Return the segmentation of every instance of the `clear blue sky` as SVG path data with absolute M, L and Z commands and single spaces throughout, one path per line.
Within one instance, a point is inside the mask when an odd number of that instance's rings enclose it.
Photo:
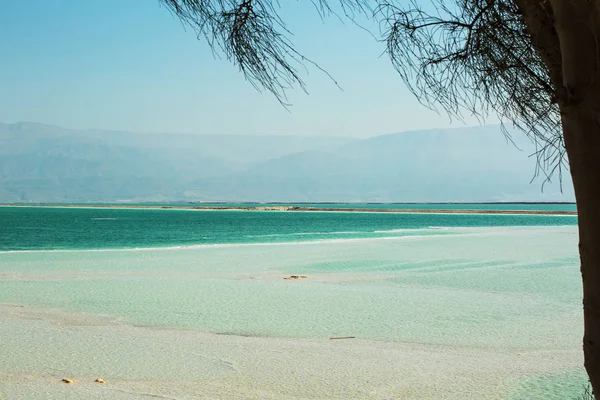
M 22 1 L 0 0 L 0 49 L 2 53 L 0 67 L 0 122 L 32 121 L 53 124 L 71 128 L 100 128 L 146 132 L 182 132 L 206 134 L 323 134 L 362 137 L 399 131 L 464 125 L 428 110 L 417 102 L 404 86 L 383 53 L 383 45 L 354 25 L 330 17 L 323 23 L 308 1 L 286 1 L 282 14 L 294 34 L 293 41 L 299 50 L 316 61 L 333 75 L 342 87 L 342 92 L 323 73 L 311 68 L 305 76 L 309 92 L 308 96 L 299 89 L 289 95 L 293 105 L 289 111 L 283 108 L 270 93 L 258 93 L 227 60 L 215 59 L 206 43 L 197 40 L 194 31 L 187 30 L 156 0 L 32 0 Z M 475 119 L 469 119 L 466 124 L 476 124 Z

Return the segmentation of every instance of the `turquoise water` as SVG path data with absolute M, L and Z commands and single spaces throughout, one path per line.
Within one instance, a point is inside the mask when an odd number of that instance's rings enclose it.
M 119 315 L 141 325 L 179 326 L 260 336 L 317 337 L 351 332 L 367 338 L 385 340 L 414 340 L 423 328 L 444 320 L 448 323 L 433 329 L 440 334 L 429 337 L 430 342 L 451 343 L 474 326 L 480 326 L 500 344 L 504 336 L 495 334 L 497 320 L 516 322 L 522 312 L 536 317 L 579 311 L 580 279 L 577 270 L 576 216 L 521 215 L 494 215 L 265 212 L 50 208 L 22 208 L 0 207 L 0 273 L 10 278 L 0 282 L 0 302 L 24 302 L 28 304 Z M 311 275 L 311 279 L 291 286 L 280 278 L 292 274 Z M 399 319 L 407 325 L 399 336 L 394 327 Z M 427 308 L 429 314 L 419 317 L 415 307 Z M 529 346 L 538 339 L 522 337 Z M 469 341 L 476 342 L 478 336 L 469 332 Z M 39 252 L 35 250 L 69 250 L 65 252 Z M 296 303 L 305 306 L 289 314 Z M 381 323 L 372 323 L 375 314 Z M 149 302 L 160 307 L 144 307 Z M 308 327 L 300 321 L 313 321 Z M 432 289 L 438 298 L 429 297 Z
M 488 398 L 485 387 L 468 386 L 477 380 L 498 375 L 508 399 L 575 399 L 580 393 L 586 378 L 581 366 L 581 282 L 578 268 L 576 216 L 335 213 L 149 210 L 3 207 L 0 216 L 0 302 L 119 318 L 122 323 L 147 329 L 168 328 L 177 337 L 180 328 L 213 333 L 221 337 L 243 337 L 288 340 L 328 341 L 330 337 L 351 336 L 378 344 L 371 353 L 363 354 L 364 364 L 381 358 L 382 349 L 432 347 L 432 361 L 417 375 L 428 380 L 427 369 L 447 364 L 448 372 L 473 365 L 493 365 L 492 371 L 458 377 L 460 389 L 484 394 L 476 398 Z M 343 362 L 336 358 L 337 348 L 323 348 L 342 376 L 335 387 L 346 387 Z M 126 350 L 135 347 L 136 337 L 120 338 Z M 20 351 L 6 364 L 22 367 Z M 282 279 L 292 274 L 309 276 L 296 281 Z M 21 336 L 2 340 L 20 344 Z M 470 398 L 457 395 L 448 392 L 448 398 Z M 361 358 L 348 359 L 360 367 Z M 144 373 L 151 377 L 160 367 Z M 258 349 L 254 357 L 265 357 Z M 300 354 L 293 362 L 304 362 Z M 250 357 L 242 352 L 241 361 Z
M 416 234 L 444 234 L 444 230 L 438 228 L 478 227 L 576 225 L 577 216 L 469 214 L 471 215 L 445 214 L 344 213 L 314 212 L 206 211 L 144 209 L 59 208 L 39 207 L 0 207 L 0 250 L 73 249 L 132 248 L 191 245 L 237 243 L 266 243 L 340 239 L 404 236 Z

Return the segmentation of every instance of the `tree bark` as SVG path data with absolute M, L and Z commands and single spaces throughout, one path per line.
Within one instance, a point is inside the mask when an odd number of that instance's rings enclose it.
M 593 110 L 584 110 L 577 108 L 564 113 L 562 117 L 564 137 L 575 191 L 577 205 L 579 225 L 579 247 L 583 288 L 584 335 L 583 344 L 585 367 L 588 374 L 595 394 L 600 394 L 600 112 Z
M 579 229 L 579 247 L 583 288 L 584 333 L 583 344 L 585 366 L 595 395 L 600 394 L 600 62 L 600 49 L 598 39 L 600 35 L 600 0 L 575 1 L 571 0 L 550 0 L 554 16 L 554 25 L 560 42 L 561 64 L 563 83 L 557 86 L 558 100 L 563 128 L 563 134 L 577 201 Z

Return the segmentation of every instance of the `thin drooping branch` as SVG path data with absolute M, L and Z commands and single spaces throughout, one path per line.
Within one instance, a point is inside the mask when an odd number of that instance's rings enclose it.
M 560 179 L 565 163 L 565 153 L 557 103 L 560 99 L 560 67 L 553 41 L 544 40 L 552 35 L 535 36 L 535 31 L 553 28 L 524 21 L 522 7 L 540 3 L 535 0 L 432 0 L 427 9 L 416 0 L 310 0 L 320 17 L 332 15 L 353 20 L 359 14 L 379 23 L 381 36 L 393 65 L 410 89 L 422 103 L 435 110 L 443 110 L 452 116 L 462 118 L 466 112 L 484 119 L 493 113 L 524 132 L 536 146 L 537 168 L 534 175 L 543 174 L 547 182 L 557 175 Z M 330 75 L 296 49 L 291 41 L 292 34 L 280 16 L 279 0 L 160 0 L 179 18 L 194 29 L 199 37 L 204 37 L 215 52 L 231 60 L 257 89 L 270 90 L 283 105 L 287 103 L 286 91 L 294 87 L 306 88 L 300 70 L 311 65 Z
M 438 0 L 433 11 L 425 11 L 420 4 L 413 2 L 404 8 L 390 1 L 380 5 L 376 11 L 380 18 L 380 25 L 392 63 L 410 89 L 422 103 L 433 109 L 440 107 L 451 115 L 461 118 L 465 112 L 484 118 L 494 113 L 526 133 L 536 146 L 537 166 L 536 175 L 542 173 L 549 182 L 556 173 L 560 178 L 566 161 L 558 105 L 553 101 L 556 91 L 547 66 L 540 56 L 539 49 L 535 47 L 517 4 L 511 0 L 457 0 L 453 2 Z
M 299 52 L 289 39 L 292 35 L 279 15 L 280 6 L 277 0 L 159 0 L 186 24 L 193 28 L 199 37 L 203 37 L 217 55 L 222 54 L 236 65 L 257 90 L 265 89 L 275 95 L 280 102 L 285 105 L 287 98 L 285 93 L 296 85 L 306 92 L 306 86 L 298 70 L 308 64 L 323 72 L 337 84 L 331 75 L 316 63 Z M 366 14 L 369 10 L 369 0 L 338 0 L 339 12 L 324 0 L 311 0 L 313 5 L 321 16 L 332 15 L 341 15 L 351 18 L 358 14 Z

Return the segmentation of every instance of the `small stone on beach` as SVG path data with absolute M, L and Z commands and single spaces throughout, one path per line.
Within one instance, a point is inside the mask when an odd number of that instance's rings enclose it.
M 282 279 L 289 280 L 295 280 L 308 278 L 307 276 L 301 275 L 300 276 L 296 275 L 291 275 L 287 277 L 285 277 Z

